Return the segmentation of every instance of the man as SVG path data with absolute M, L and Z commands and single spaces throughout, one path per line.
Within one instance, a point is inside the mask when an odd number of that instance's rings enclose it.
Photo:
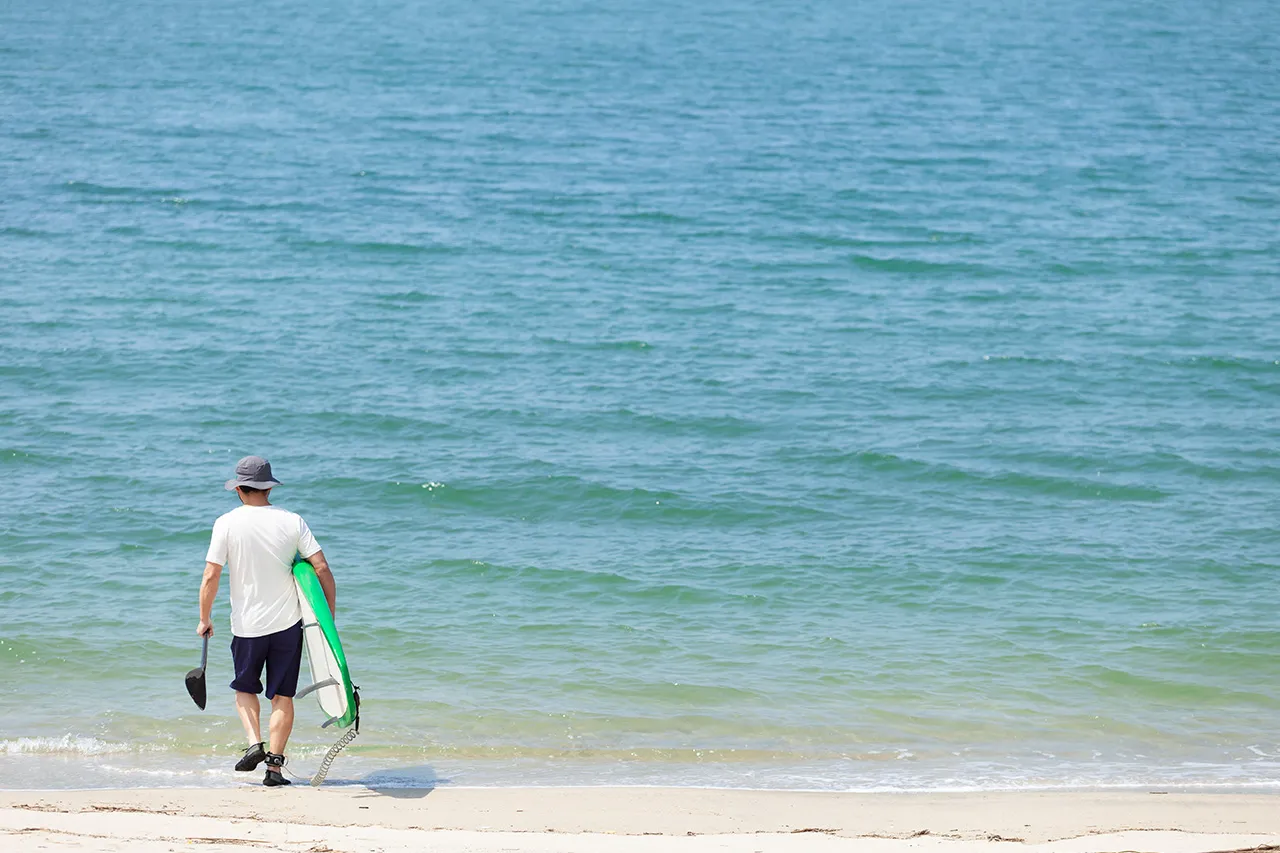
M 296 554 L 313 565 L 331 611 L 336 614 L 336 586 L 325 557 L 305 521 L 299 515 L 269 504 L 270 489 L 281 484 L 273 475 L 268 460 L 249 455 L 237 462 L 235 478 L 226 482 L 226 490 L 236 490 L 242 505 L 216 519 L 200 591 L 198 636 L 212 636 L 211 611 L 224 565 L 230 569 L 232 643 L 235 677 L 229 686 L 236 691 L 236 706 L 250 745 L 234 768 L 238 771 L 251 772 L 265 760 L 267 768 L 263 784 L 271 787 L 291 784 L 282 775 L 285 749 L 294 721 L 293 698 L 297 689 L 303 641 L 301 611 L 291 571 Z M 265 694 L 271 702 L 268 744 L 261 739 L 259 694 L 265 689 L 262 680 L 264 664 L 266 672 Z

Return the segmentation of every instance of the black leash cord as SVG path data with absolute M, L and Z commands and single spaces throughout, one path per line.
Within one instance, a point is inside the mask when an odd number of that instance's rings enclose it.
M 350 729 L 330 748 L 316 773 L 310 781 L 311 787 L 317 787 L 322 784 L 338 755 L 358 736 L 360 728 L 360 701 L 359 690 L 358 686 L 353 688 L 353 694 L 355 705 L 355 712 L 354 727 Z

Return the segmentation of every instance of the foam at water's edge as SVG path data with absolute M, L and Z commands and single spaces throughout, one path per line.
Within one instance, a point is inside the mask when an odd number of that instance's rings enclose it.
M 128 744 L 107 742 L 93 737 L 68 734 L 60 737 L 25 737 L 0 741 L 0 753 L 11 755 L 20 754 L 73 755 L 91 756 L 138 751 L 140 747 Z
M 579 762 L 514 761 L 418 763 L 359 754 L 344 757 L 337 773 L 326 782 L 330 786 L 398 789 L 453 788 L 587 788 L 616 787 L 802 791 L 838 793 L 970 793 L 1030 791 L 1109 791 L 1142 790 L 1221 792 L 1280 792 L 1280 769 L 1271 761 L 1245 767 L 1222 765 L 1094 765 L 1078 764 L 1007 766 L 960 776 L 949 766 L 910 766 L 891 771 L 880 767 L 765 764 L 748 767 L 714 764 L 637 767 L 614 762 L 590 765 Z M 231 770 L 232 756 L 220 751 L 178 755 L 159 746 L 110 743 L 93 737 L 66 736 L 0 741 L 0 780 L 23 780 L 23 789 L 53 790 L 147 788 L 162 784 L 199 788 L 240 787 L 247 778 Z M 301 778 L 311 774 L 317 762 L 315 754 L 291 753 L 291 771 Z

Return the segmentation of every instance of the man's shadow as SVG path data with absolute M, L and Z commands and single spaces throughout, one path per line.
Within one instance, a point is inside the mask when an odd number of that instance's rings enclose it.
M 450 780 L 440 778 L 430 765 L 375 771 L 359 779 L 358 783 L 376 795 L 399 799 L 422 799 L 434 791 L 439 784 L 447 784 Z

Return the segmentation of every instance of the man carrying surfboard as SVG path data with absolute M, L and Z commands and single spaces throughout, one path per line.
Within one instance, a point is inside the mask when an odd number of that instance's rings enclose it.
M 236 771 L 252 772 L 265 760 L 267 768 L 263 784 L 271 787 L 291 784 L 282 774 L 285 750 L 294 722 L 293 698 L 297 691 L 303 643 L 302 614 L 291 568 L 297 554 L 313 566 L 331 612 L 336 613 L 336 585 L 325 557 L 305 521 L 299 515 L 269 504 L 270 489 L 279 484 L 267 459 L 249 455 L 238 462 L 235 477 L 224 486 L 237 492 L 242 505 L 216 519 L 200 590 L 198 636 L 212 636 L 211 611 L 224 565 L 230 571 L 232 643 L 235 677 L 229 686 L 236 691 L 236 706 L 250 745 L 235 766 Z M 261 739 L 259 694 L 265 690 L 261 675 L 266 671 L 265 695 L 271 702 L 268 743 Z

